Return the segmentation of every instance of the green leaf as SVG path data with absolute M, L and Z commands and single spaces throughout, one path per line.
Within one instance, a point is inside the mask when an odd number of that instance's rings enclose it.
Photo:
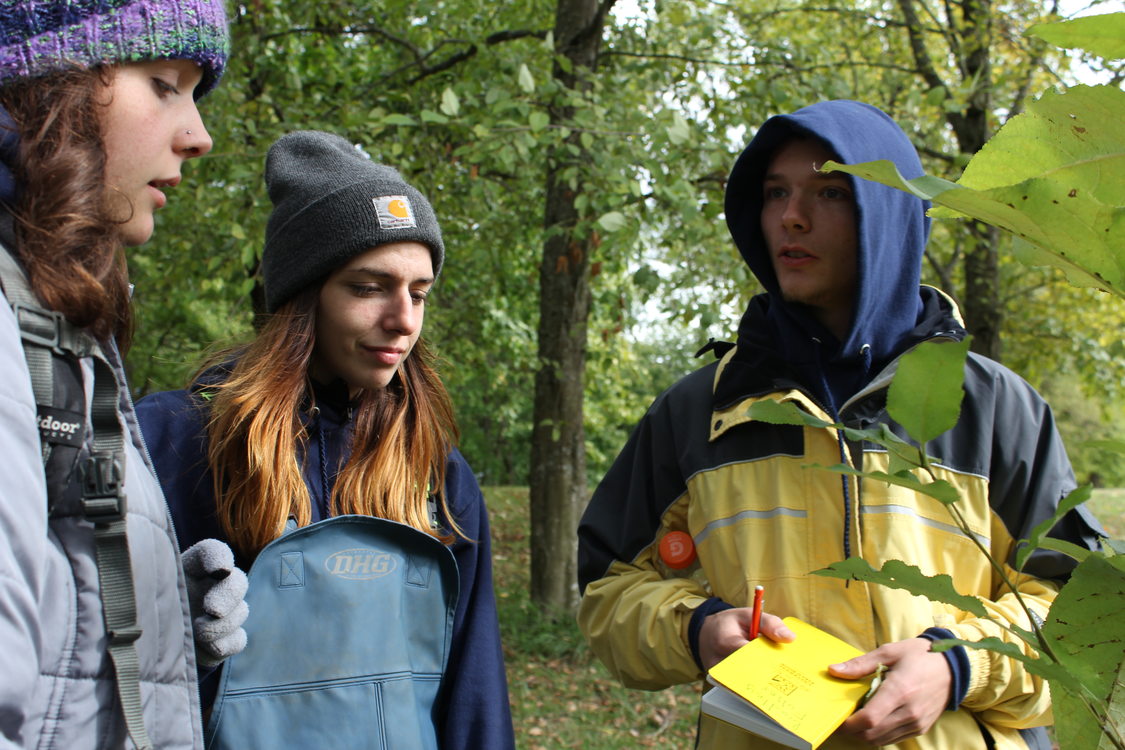
M 1108 60 L 1125 58 L 1125 13 L 1106 14 L 1086 16 L 1071 20 L 1061 22 L 1038 24 L 1031 26 L 1026 33 L 1040 38 L 1059 47 L 1084 49 Z
M 930 482 L 923 482 L 916 476 L 908 471 L 904 471 L 894 474 L 878 471 L 860 471 L 844 464 L 838 464 L 826 468 L 830 470 L 906 488 L 911 490 L 934 498 L 946 505 L 953 504 L 961 498 L 957 489 L 945 480 L 937 480 Z
M 604 230 L 608 232 L 618 231 L 626 226 L 628 222 L 625 216 L 619 212 L 615 211 L 611 211 L 602 215 L 597 221 L 598 225 Z
M 440 108 L 441 112 L 450 117 L 455 117 L 459 114 L 460 104 L 458 96 L 449 86 L 442 91 Z
M 879 423 L 872 427 L 864 429 L 844 428 L 845 435 L 852 441 L 866 441 L 874 443 L 887 449 L 890 458 L 889 471 L 893 474 L 905 469 L 914 469 L 922 466 L 924 454 L 921 449 L 898 436 L 885 423 Z
M 241 240 L 245 240 L 247 236 L 243 228 L 240 224 L 236 223 L 231 226 L 230 233 L 233 238 Z
M 387 125 L 406 126 L 413 126 L 418 124 L 411 116 L 396 113 L 388 115 L 383 119 L 383 124 Z
M 1064 93 L 1049 92 L 1020 115 L 1010 120 L 972 160 L 958 184 L 928 176 L 905 181 L 891 162 L 881 161 L 851 166 L 828 162 L 823 170 L 837 169 L 909 192 L 955 211 L 1005 229 L 1046 251 L 1049 262 L 1063 270 L 1071 280 L 1125 297 L 1125 255 L 1119 251 L 1125 231 L 1125 144 L 1118 123 L 1125 121 L 1125 92 L 1111 87 L 1074 86 Z
M 1097 553 L 1073 543 L 1049 537 L 1042 539 L 1039 546 L 1043 549 L 1051 550 L 1060 552 L 1080 562 L 1084 560 L 1089 556 Z
M 1078 506 L 1089 500 L 1092 494 L 1092 486 L 1085 485 L 1070 492 L 1060 503 L 1054 514 L 1034 527 L 1026 542 L 1022 543 L 1015 556 L 1015 566 L 1017 570 L 1021 570 L 1030 554 L 1037 548 L 1044 545 L 1045 538 L 1048 533 L 1065 515 Z M 1083 549 L 1083 553 L 1089 551 Z
M 770 399 L 753 402 L 744 413 L 751 419 L 774 424 L 820 427 L 832 427 L 832 423 L 814 417 L 801 409 L 794 402 L 781 402 Z
M 969 641 L 961 639 L 946 639 L 933 643 L 932 650 L 940 652 L 956 646 L 961 646 L 992 651 L 1023 663 L 1030 672 L 1046 679 L 1066 684 L 1072 690 L 1082 690 L 1081 683 L 1070 674 L 1065 667 L 1046 658 L 1029 655 L 1016 644 L 996 637 L 988 637 L 977 641 Z M 1033 643 L 1032 647 L 1036 652 L 1041 650 Z
M 944 340 L 923 342 L 900 359 L 888 392 L 887 405 L 888 414 L 906 429 L 907 433 L 920 443 L 926 443 L 952 428 L 958 420 L 963 396 L 964 365 L 970 342 L 968 338 L 958 342 Z
M 520 87 L 524 92 L 529 94 L 533 92 L 535 88 L 535 81 L 526 63 L 521 63 L 518 70 L 518 82 Z
M 1043 630 L 1059 662 L 1075 678 L 1094 700 L 1113 703 L 1109 715 L 1121 717 L 1124 694 L 1120 687 L 1122 660 L 1121 644 L 1125 642 L 1125 619 L 1120 615 L 1125 609 L 1125 560 L 1092 555 L 1077 566 L 1053 603 Z M 1066 710 L 1056 712 L 1056 724 L 1062 746 L 1073 737 L 1098 737 L 1096 723 L 1082 707 L 1079 692 L 1074 686 L 1051 680 L 1052 701 Z M 1075 747 L 1096 747 L 1095 743 L 1069 745 Z
M 1115 681 L 1107 700 L 1108 704 L 1106 722 L 1114 727 L 1116 732 L 1119 737 L 1125 736 L 1125 660 L 1119 667 Z M 1104 736 L 1098 748 L 1110 748 Z
M 1081 696 L 1081 689 L 1074 690 L 1065 688 L 1062 681 L 1051 681 L 1050 686 L 1053 712 L 1055 717 L 1054 732 L 1059 748 L 1090 748 L 1100 750 L 1103 746 L 1099 744 L 1104 737 L 1102 722 L 1092 715 L 1085 700 Z
M 791 401 L 781 402 L 770 399 L 753 402 L 744 413 L 751 419 L 774 424 L 784 424 L 810 427 L 820 429 L 831 428 L 842 430 L 848 439 L 855 442 L 871 442 L 887 449 L 889 455 L 892 474 L 922 466 L 923 453 L 919 448 L 907 442 L 891 431 L 887 425 L 881 423 L 867 429 L 857 429 L 823 420 L 808 413 Z
M 425 123 L 447 124 L 450 120 L 443 114 L 426 109 L 423 109 L 420 113 L 421 120 Z
M 540 132 L 549 125 L 550 120 L 549 115 L 541 111 L 532 111 L 529 116 L 529 125 L 532 132 Z
M 688 142 L 691 138 L 691 131 L 689 125 L 679 111 L 673 112 L 673 122 L 667 129 L 668 136 L 672 144 L 678 146 Z
M 852 557 L 844 561 L 835 563 L 823 569 L 812 572 L 817 575 L 842 579 L 875 583 L 893 588 L 905 590 L 915 595 L 923 596 L 933 601 L 943 602 L 980 617 L 988 617 L 986 607 L 978 598 L 960 594 L 954 588 L 951 576 L 944 574 L 925 576 L 918 567 L 896 560 L 888 560 L 880 570 L 873 569 L 869 563 L 861 558 Z

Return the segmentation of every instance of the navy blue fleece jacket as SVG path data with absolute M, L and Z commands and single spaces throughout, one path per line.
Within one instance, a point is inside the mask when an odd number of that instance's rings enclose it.
M 480 748 L 515 748 L 492 581 L 490 533 L 487 511 L 476 479 L 461 453 L 454 449 L 447 458 L 445 493 L 450 510 L 469 541 L 460 539 L 451 547 L 459 571 L 460 593 L 455 613 L 451 651 L 435 718 L 442 750 L 476 750 Z M 137 411 L 142 430 L 170 508 L 181 550 L 204 538 L 227 540 L 215 514 L 212 474 L 207 464 L 206 407 L 198 394 L 182 390 L 153 394 L 138 402 Z M 310 438 L 304 463 L 313 523 L 329 516 L 329 499 L 336 476 L 350 453 L 352 427 L 346 393 L 341 382 L 337 388 L 315 385 L 317 413 L 313 416 L 304 415 Z M 201 679 L 201 692 L 205 711 L 214 700 L 221 672 L 217 670 Z M 248 570 L 252 560 L 238 559 L 239 566 Z

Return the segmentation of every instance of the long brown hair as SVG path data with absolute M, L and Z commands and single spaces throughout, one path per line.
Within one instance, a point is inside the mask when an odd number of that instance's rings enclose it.
M 21 194 L 14 212 L 18 255 L 27 272 L 31 287 L 46 307 L 62 313 L 73 324 L 90 329 L 99 338 L 116 337 L 123 351 L 128 346 L 132 324 L 127 271 L 119 227 L 108 211 L 104 150 L 98 96 L 112 80 L 112 67 L 98 66 L 88 69 L 68 69 L 40 77 L 16 80 L 0 89 L 0 102 L 18 126 L 20 140 L 18 162 L 14 167 Z
M 311 521 L 310 498 L 299 461 L 308 437 L 299 412 L 311 399 L 307 373 L 315 342 L 316 309 L 320 290 L 319 284 L 296 295 L 265 321 L 255 340 L 237 353 L 238 359 L 228 380 L 216 386 L 208 386 L 210 407 L 208 460 L 213 473 L 217 515 L 233 547 L 244 555 L 253 556 L 281 534 L 290 515 L 303 527 Z M 390 384 L 380 391 L 363 390 L 355 409 L 352 452 L 334 484 L 330 503 L 333 515 L 348 513 L 370 515 L 401 522 L 449 543 L 461 535 L 444 496 L 445 460 L 458 437 L 451 402 L 434 368 L 432 356 L 421 337 Z M 432 527 L 427 500 L 433 493 L 454 533 Z M 233 355 L 229 352 L 211 360 L 220 361 Z

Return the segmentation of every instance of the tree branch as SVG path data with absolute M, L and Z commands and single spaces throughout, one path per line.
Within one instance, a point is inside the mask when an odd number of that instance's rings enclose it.
M 930 88 L 940 88 L 948 93 L 948 87 L 937 72 L 925 46 L 925 41 L 922 35 L 921 23 L 915 10 L 913 0 L 898 0 L 906 25 L 909 42 L 918 73 Z
M 446 39 L 439 42 L 429 51 L 424 51 L 407 39 L 377 25 L 351 26 L 331 26 L 295 27 L 263 36 L 263 41 L 293 35 L 313 34 L 325 36 L 345 36 L 368 35 L 378 36 L 406 50 L 412 61 L 381 77 L 382 81 L 414 68 L 419 70 L 407 83 L 413 84 L 425 78 L 445 71 L 475 56 L 479 50 L 477 43 L 464 39 Z M 492 46 L 506 42 L 531 37 L 545 40 L 548 31 L 524 29 L 499 31 L 489 35 L 484 41 L 485 46 Z M 460 45 L 460 50 L 433 64 L 426 64 L 443 46 Z
M 663 53 L 645 53 L 610 49 L 603 52 L 603 56 L 608 57 L 615 56 L 657 60 L 670 60 L 691 63 L 729 67 L 747 67 L 752 63 L 740 62 L 734 62 L 703 58 L 697 58 L 686 55 Z

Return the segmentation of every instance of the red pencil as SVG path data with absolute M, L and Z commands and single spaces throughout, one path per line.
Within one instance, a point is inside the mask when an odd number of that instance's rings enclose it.
M 752 617 L 749 634 L 749 639 L 753 640 L 758 637 L 762 610 L 764 591 L 764 587 L 760 585 L 755 586 L 752 610 Z

